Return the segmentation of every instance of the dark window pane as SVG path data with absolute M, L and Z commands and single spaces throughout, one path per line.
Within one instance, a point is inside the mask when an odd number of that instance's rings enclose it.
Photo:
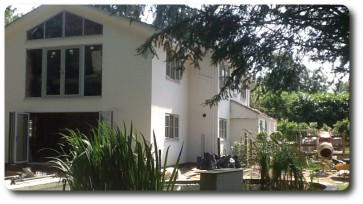
M 71 94 L 78 94 L 79 92 L 79 49 L 77 48 L 74 48 L 70 49 L 66 49 L 65 52 L 65 93 L 66 95 Z
M 83 20 L 84 19 L 80 17 L 67 12 L 65 14 L 65 36 L 81 36 L 82 34 Z
M 179 137 L 178 133 L 179 121 L 178 117 L 176 115 L 175 117 L 174 120 L 175 118 L 174 127 L 174 137 Z
M 60 93 L 60 82 L 61 62 L 61 51 L 59 50 L 48 50 L 47 53 L 47 75 L 46 94 L 49 95 L 59 95 Z
M 32 50 L 27 50 L 26 69 L 26 96 L 29 97 L 40 97 L 41 95 L 42 75 L 42 50 L 40 49 L 36 49 Z
M 46 30 L 45 34 L 45 38 L 51 38 L 62 37 L 63 12 L 62 12 L 50 19 L 45 22 L 45 30 Z
M 94 45 L 90 46 L 85 46 L 85 56 L 84 65 L 85 63 L 84 72 L 84 95 L 87 96 L 99 96 L 101 95 L 102 83 L 102 45 Z
M 27 32 L 27 38 L 28 40 L 37 39 L 43 39 L 44 37 L 44 23 L 41 24 L 33 28 Z
M 84 19 L 84 35 L 93 35 L 102 34 L 103 32 L 103 27 L 102 25 L 86 19 Z

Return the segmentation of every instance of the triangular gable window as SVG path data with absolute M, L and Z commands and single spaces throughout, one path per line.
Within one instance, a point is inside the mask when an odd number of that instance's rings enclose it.
M 90 35 L 98 35 L 103 34 L 103 27 L 102 25 L 68 12 L 63 11 L 55 16 L 27 31 L 27 40 L 40 39 L 52 38 L 65 37 L 77 36 Z

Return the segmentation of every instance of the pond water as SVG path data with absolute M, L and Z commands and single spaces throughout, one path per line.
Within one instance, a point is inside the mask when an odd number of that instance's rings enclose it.
M 258 179 L 251 179 L 253 180 L 248 179 L 244 179 L 243 183 L 244 181 L 242 188 L 241 186 L 241 191 L 245 192 L 246 191 L 280 191 L 277 189 L 273 189 L 269 187 L 263 186 L 260 184 Z M 200 188 L 198 183 L 194 183 L 186 184 L 187 183 L 180 184 L 176 183 L 178 184 L 175 184 L 175 191 L 200 191 Z M 313 183 L 309 184 L 309 187 L 300 191 L 322 191 L 326 189 L 326 186 L 318 183 Z

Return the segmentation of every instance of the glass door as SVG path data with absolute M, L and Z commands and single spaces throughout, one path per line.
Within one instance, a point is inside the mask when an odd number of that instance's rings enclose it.
M 28 162 L 29 139 L 29 113 L 16 113 L 15 122 L 15 134 L 14 153 L 15 163 Z

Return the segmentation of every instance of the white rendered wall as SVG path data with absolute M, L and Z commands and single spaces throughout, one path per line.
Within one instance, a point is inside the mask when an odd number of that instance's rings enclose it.
M 145 40 L 148 33 L 131 24 L 126 20 L 114 19 L 114 16 L 104 15 L 87 8 L 86 9 L 75 6 L 65 6 L 56 5 L 45 11 L 39 13 L 35 12 L 31 13 L 27 18 L 20 19 L 17 23 L 6 29 L 5 36 L 5 132 L 5 158 L 8 159 L 9 112 L 13 111 L 18 112 L 82 112 L 113 111 L 114 115 L 114 123 L 122 127 L 124 121 L 129 128 L 131 121 L 138 131 L 142 133 L 149 139 L 151 126 L 151 59 L 146 60 L 140 56 L 136 56 L 136 48 Z M 102 96 L 96 97 L 63 97 L 25 98 L 26 49 L 61 46 L 92 44 L 97 44 L 99 43 L 103 44 L 102 85 Z M 72 37 L 54 39 L 36 40 L 26 41 L 26 31 L 44 21 L 63 10 L 63 9 L 102 24 L 104 29 L 102 36 Z
M 248 118 L 244 119 L 240 118 L 232 118 L 231 121 L 231 134 L 230 132 L 231 138 L 231 144 L 233 144 L 235 142 L 243 142 L 244 136 L 246 132 L 247 134 L 247 136 L 252 139 L 254 139 L 258 132 L 258 119 Z M 252 133 L 252 134 L 250 133 L 251 131 Z
M 200 62 L 200 70 L 195 68 L 190 69 L 189 82 L 189 130 L 188 134 L 189 138 L 188 143 L 188 161 L 193 162 L 197 162 L 197 156 L 202 156 L 204 152 L 217 153 L 218 122 L 218 108 L 214 106 L 212 107 L 202 105 L 206 100 L 212 98 L 216 93 L 218 81 L 216 77 L 218 72 L 217 68 L 210 66 L 210 61 L 206 59 Z
M 164 157 L 167 149 L 170 145 L 168 156 L 168 165 L 175 164 L 177 158 L 184 141 L 184 145 L 181 159 L 179 163 L 183 163 L 187 162 L 188 146 L 187 147 L 188 137 L 188 102 L 189 98 L 188 91 L 189 69 L 186 69 L 180 81 L 171 80 L 166 78 L 166 53 L 157 48 L 159 60 L 155 57 L 152 61 L 152 84 L 151 88 L 152 94 L 151 117 L 151 132 L 155 132 L 158 148 L 162 150 L 163 157 L 162 162 L 164 161 Z M 166 113 L 179 115 L 179 138 L 165 138 L 165 115 Z
M 230 117 L 230 99 L 228 99 L 226 100 L 220 101 L 218 104 L 218 119 L 222 118 L 227 120 L 227 137 L 225 138 L 221 138 L 220 141 L 220 155 L 223 156 L 231 154 L 230 149 L 231 140 L 230 135 L 231 122 Z M 219 124 L 218 126 L 218 135 L 219 133 Z

